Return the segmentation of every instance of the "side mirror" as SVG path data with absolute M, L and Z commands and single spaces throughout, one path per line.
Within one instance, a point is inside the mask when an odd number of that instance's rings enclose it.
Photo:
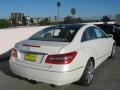
M 113 38 L 113 34 L 107 34 L 108 38 Z
M 113 29 L 112 32 L 115 33 L 115 29 Z

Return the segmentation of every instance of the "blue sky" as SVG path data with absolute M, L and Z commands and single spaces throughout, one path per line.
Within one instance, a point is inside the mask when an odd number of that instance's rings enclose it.
M 77 9 L 77 13 L 76 16 L 85 17 L 90 18 L 91 17 L 107 15 L 114 15 L 118 13 L 120 13 L 120 0 L 60 0 L 62 4 L 61 8 L 60 9 L 60 16 L 63 17 L 69 15 L 70 15 L 70 9 L 74 7 L 75 8 Z M 2 18 L 10 16 L 10 13 L 13 12 L 22 12 L 26 14 L 24 15 L 28 15 L 32 17 L 44 17 L 51 16 L 53 17 L 58 14 L 57 13 L 56 2 L 58 0 L 0 0 L 0 18 Z

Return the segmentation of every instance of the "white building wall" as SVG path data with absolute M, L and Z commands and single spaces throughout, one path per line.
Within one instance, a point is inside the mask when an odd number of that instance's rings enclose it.
M 4 29 L 0 29 L 0 55 L 6 52 L 12 48 L 14 47 L 15 43 L 16 43 L 25 39 L 29 38 L 29 37 L 43 28 L 47 27 L 46 26 L 42 26 L 40 27 L 29 27 L 15 28 Z

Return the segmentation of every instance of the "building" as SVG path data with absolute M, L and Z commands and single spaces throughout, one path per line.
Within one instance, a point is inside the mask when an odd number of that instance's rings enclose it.
M 29 16 L 24 16 L 26 17 L 26 21 L 27 25 L 30 25 L 32 23 L 30 21 L 31 17 Z
M 11 13 L 11 19 L 15 18 L 13 19 L 15 19 L 17 23 L 21 23 L 22 22 L 22 18 L 24 15 L 24 13 L 20 13 L 16 12 L 15 13 Z

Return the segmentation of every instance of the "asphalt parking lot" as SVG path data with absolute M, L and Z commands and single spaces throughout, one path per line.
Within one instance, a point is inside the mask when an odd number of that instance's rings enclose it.
M 95 74 L 94 80 L 93 81 L 91 85 L 86 87 L 74 84 L 67 85 L 59 87 L 51 87 L 50 85 L 42 83 L 33 84 L 29 81 L 13 74 L 10 70 L 8 60 L 7 58 L 1 59 L 0 60 L 0 90 L 120 90 L 120 47 L 117 47 L 116 51 L 117 51 L 116 55 L 114 59 L 108 59 L 96 69 Z

